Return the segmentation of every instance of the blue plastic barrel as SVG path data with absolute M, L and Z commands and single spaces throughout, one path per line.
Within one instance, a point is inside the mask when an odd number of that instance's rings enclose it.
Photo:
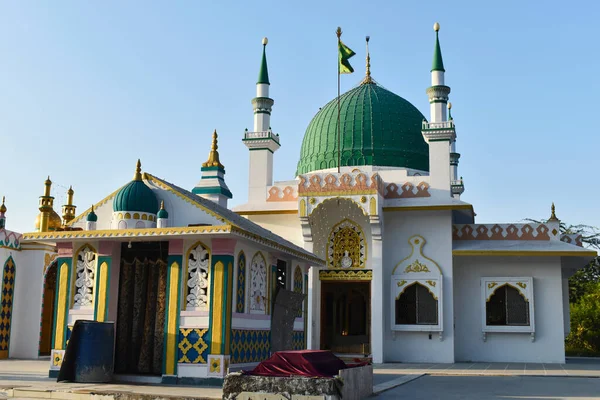
M 112 381 L 114 369 L 114 323 L 110 322 L 99 322 L 78 320 L 74 325 L 63 360 L 57 381 L 68 381 L 80 383 L 106 383 Z

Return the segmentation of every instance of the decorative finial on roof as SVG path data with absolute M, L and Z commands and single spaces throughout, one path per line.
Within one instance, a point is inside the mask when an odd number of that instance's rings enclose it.
M 5 196 L 3 196 L 2 199 L 2 204 L 0 206 L 0 213 L 6 213 L 7 209 L 5 205 Z
M 559 220 L 556 215 L 555 210 L 555 206 L 554 201 L 551 206 L 551 215 L 548 221 L 559 221 Z
M 220 163 L 218 150 L 218 135 L 216 129 L 212 136 L 212 144 L 208 159 L 205 163 L 202 164 L 203 167 L 215 167 L 224 168 L 224 166 Z
M 91 210 L 88 214 L 86 220 L 89 222 L 97 222 L 97 216 L 94 211 L 94 207 L 92 204 Z
M 440 71 L 445 72 L 445 71 L 442 58 L 441 50 L 439 42 L 439 36 L 440 24 L 436 22 L 434 25 L 434 30 L 436 33 L 436 42 L 434 52 L 433 62 L 431 71 Z
M 139 158 L 138 161 L 137 159 L 136 169 L 133 180 L 136 181 L 140 181 L 142 180 L 141 169 L 141 162 Z
M 453 119 L 451 114 L 452 104 L 451 102 L 448 102 L 447 106 L 448 110 L 448 119 L 451 120 Z
M 45 182 L 45 187 L 44 196 L 48 197 L 50 196 L 52 181 L 50 180 L 50 176 L 48 175 L 47 179 Z
M 265 84 L 270 85 L 270 81 L 269 80 L 267 63 L 266 54 L 266 46 L 268 43 L 268 38 L 264 37 L 262 40 L 263 50 L 261 63 L 257 84 Z
M 366 75 L 361 84 L 372 84 L 374 83 L 371 77 L 370 64 L 370 59 L 369 44 L 370 36 L 366 36 Z

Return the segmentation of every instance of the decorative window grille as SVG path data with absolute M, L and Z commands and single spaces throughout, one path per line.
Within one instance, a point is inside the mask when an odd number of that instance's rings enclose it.
M 534 312 L 533 277 L 486 277 L 481 279 L 482 311 L 481 310 L 483 341 L 487 340 L 487 333 L 492 332 L 502 332 L 529 333 L 533 342 L 535 339 L 535 323 Z
M 97 256 L 94 250 L 90 246 L 86 246 L 78 252 L 76 259 L 76 269 L 75 292 L 73 302 L 75 306 L 84 307 L 92 306 L 94 299 L 95 278 L 97 261 Z
M 435 297 L 426 287 L 419 283 L 415 283 L 406 288 L 396 300 L 395 305 L 396 309 L 395 318 L 395 323 L 399 325 L 438 325 L 438 301 Z
M 208 310 L 208 305 L 209 270 L 210 266 L 210 254 L 207 247 L 200 242 L 188 253 L 188 266 L 186 306 L 187 309 L 191 309 Z
M 266 313 L 267 289 L 267 274 L 266 261 L 262 253 L 257 252 L 252 259 L 250 271 L 251 278 L 250 291 L 250 309 L 251 313 Z
M 518 290 L 508 284 L 498 288 L 486 303 L 486 325 L 491 326 L 500 326 L 504 325 L 521 326 L 527 326 L 530 324 L 529 307 L 529 303 Z

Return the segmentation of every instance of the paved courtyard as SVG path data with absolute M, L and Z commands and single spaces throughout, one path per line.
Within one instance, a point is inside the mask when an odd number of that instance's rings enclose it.
M 403 385 L 382 393 L 374 398 L 379 399 L 390 399 L 433 400 L 437 399 L 452 400 L 456 399 L 467 400 L 526 399 L 531 400 L 569 399 L 571 400 L 600 399 L 600 379 L 596 378 L 523 376 L 456 376 L 424 375 Z

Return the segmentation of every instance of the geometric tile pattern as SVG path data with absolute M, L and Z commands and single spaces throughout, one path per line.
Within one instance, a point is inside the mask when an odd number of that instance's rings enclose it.
M 245 309 L 245 297 L 246 275 L 246 261 L 244 252 L 240 252 L 238 258 L 238 276 L 237 280 L 236 303 L 236 313 L 244 313 Z
M 293 334 L 292 346 L 293 350 L 304 350 L 305 348 L 305 336 L 303 331 L 294 331 Z
M 245 330 L 233 329 L 231 339 L 231 364 L 260 362 L 266 359 L 270 356 L 270 331 L 262 330 Z
M 208 329 L 194 328 L 179 328 L 178 353 L 178 363 L 199 364 L 206 364 L 208 356 L 208 343 L 207 345 L 208 337 Z
M 9 345 L 11 322 L 12 309 L 14 294 L 15 272 L 15 264 L 11 256 L 9 257 L 4 266 L 2 277 L 2 288 L 0 300 L 0 358 L 7 358 Z

